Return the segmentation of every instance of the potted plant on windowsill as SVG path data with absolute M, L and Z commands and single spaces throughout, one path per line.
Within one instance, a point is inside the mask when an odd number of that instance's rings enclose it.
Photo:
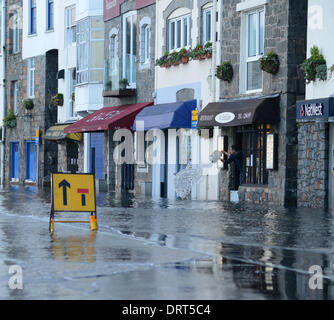
M 300 66 L 304 73 L 307 84 L 311 83 L 313 81 L 319 80 L 323 80 L 323 81 L 327 80 L 327 65 L 326 61 L 317 46 L 313 46 L 311 49 L 311 56 L 303 62 Z
M 201 44 L 197 44 L 195 48 L 192 51 L 192 59 L 195 60 L 201 60 L 206 59 L 206 52 L 202 45 Z
M 184 48 L 179 51 L 180 62 L 183 64 L 187 64 L 189 61 L 189 52 Z
M 233 77 L 233 68 L 230 62 L 231 61 L 224 61 L 221 65 L 217 66 L 216 73 L 217 78 L 224 81 L 231 82 Z
M 13 112 L 12 110 L 9 110 L 8 114 L 3 120 L 4 126 L 7 128 L 12 128 L 16 127 L 17 121 L 16 122 L 16 117 Z
M 63 94 L 59 93 L 58 93 L 54 96 L 53 96 L 51 101 L 52 105 L 57 106 L 63 106 L 64 102 L 64 98 Z
M 271 74 L 275 75 L 278 73 L 280 64 L 278 55 L 272 51 L 269 51 L 268 53 L 259 59 L 260 64 L 260 68 L 264 71 Z
M 175 66 L 180 64 L 181 62 L 181 58 L 179 52 L 174 51 L 170 54 L 169 58 L 171 62 L 171 64 Z
M 32 110 L 34 106 L 33 100 L 31 99 L 27 99 L 23 100 L 23 107 L 27 110 Z
M 170 65 L 169 53 L 166 51 L 163 56 L 158 59 L 157 59 L 155 64 L 156 66 L 160 66 L 162 68 L 166 68 L 170 67 L 171 63 Z
M 208 41 L 207 41 L 205 45 L 204 44 L 205 57 L 208 59 L 212 58 L 212 42 Z
M 120 90 L 125 90 L 129 85 L 128 79 L 124 78 L 119 81 Z

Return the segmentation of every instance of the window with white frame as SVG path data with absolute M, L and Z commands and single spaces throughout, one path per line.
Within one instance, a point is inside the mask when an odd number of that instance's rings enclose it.
M 246 14 L 246 62 L 245 71 L 246 90 L 247 92 L 254 91 L 258 91 L 262 90 L 263 83 L 263 75 L 261 70 L 259 66 L 259 58 L 263 55 L 264 51 L 264 27 L 265 23 L 264 19 L 264 9 L 258 9 L 258 10 L 250 12 Z
M 15 12 L 12 18 L 13 20 L 12 39 L 12 52 L 15 53 L 19 52 L 20 48 L 20 35 L 19 20 L 18 13 Z
M 77 85 L 85 83 L 103 83 L 104 67 L 104 25 L 102 17 L 90 17 L 80 21 L 77 25 L 77 67 L 78 65 L 77 74 Z
M 191 33 L 190 20 L 191 16 L 189 15 L 186 15 L 171 19 L 168 20 L 168 47 L 169 51 L 179 50 L 183 48 L 186 48 L 190 46 L 190 31 Z
M 205 8 L 202 9 L 202 44 L 204 44 L 209 41 L 212 41 L 212 6 Z
M 75 6 L 73 6 L 65 8 L 65 45 L 68 46 L 69 46 L 75 43 L 76 41 L 76 32 L 75 13 Z
M 53 30 L 54 26 L 54 0 L 47 0 L 47 12 L 46 19 L 47 17 L 46 25 L 46 29 L 49 30 Z
M 35 60 L 34 58 L 30 58 L 29 60 L 28 58 L 28 68 L 27 77 L 28 75 L 27 84 L 27 92 L 28 98 L 34 98 L 35 92 Z
M 29 18 L 29 34 L 36 34 L 37 32 L 37 23 L 36 25 L 37 13 L 36 0 L 29 0 L 29 7 L 30 11 Z
M 137 45 L 136 41 L 137 37 L 137 16 L 136 12 L 131 12 L 123 16 L 123 68 L 122 77 L 127 79 L 129 83 L 129 88 L 136 88 L 136 67 Z
M 11 84 L 11 91 L 12 107 L 13 113 L 16 115 L 18 112 L 18 81 L 12 81 Z
M 69 95 L 68 102 L 69 117 L 72 118 L 76 116 L 76 114 L 74 111 L 75 94 L 76 76 L 76 69 L 74 68 L 70 68 L 67 70 L 68 76 L 66 77 L 68 84 L 67 83 Z
M 143 26 L 142 25 L 141 36 L 141 62 L 144 63 L 149 63 L 150 61 L 150 26 L 151 25 L 147 24 Z

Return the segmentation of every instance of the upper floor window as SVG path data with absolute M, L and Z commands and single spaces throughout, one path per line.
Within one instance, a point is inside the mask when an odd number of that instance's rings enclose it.
M 65 8 L 65 45 L 68 46 L 74 44 L 76 41 L 76 32 L 75 13 L 75 6 L 73 6 Z
M 12 53 L 16 53 L 19 52 L 20 48 L 20 33 L 19 22 L 19 18 L 17 13 L 14 13 L 14 14 L 12 18 L 13 22 L 12 37 Z
M 169 44 L 168 47 L 169 51 L 179 50 L 185 47 L 189 47 L 190 45 L 190 33 L 191 29 L 190 24 L 190 15 L 185 15 L 183 16 L 171 19 L 168 20 L 168 40 Z
M 47 22 L 46 24 L 47 30 L 53 30 L 54 28 L 54 0 L 47 0 Z
M 28 76 L 27 83 L 27 92 L 28 98 L 34 98 L 35 94 L 35 62 L 34 58 L 30 58 L 29 60 L 28 58 L 28 67 L 27 78 Z
M 202 11 L 202 43 L 204 44 L 209 41 L 212 41 L 212 7 L 208 7 L 210 8 L 203 8 Z
M 11 84 L 11 101 L 13 113 L 16 115 L 18 112 L 18 81 L 12 81 Z
M 29 0 L 30 7 L 29 22 L 29 34 L 36 34 L 37 32 L 37 28 L 36 23 L 37 13 L 36 0 Z
M 123 69 L 122 76 L 128 80 L 130 87 L 135 88 L 136 84 L 136 67 L 137 45 L 137 16 L 136 12 L 131 12 L 123 16 Z
M 143 39 L 142 47 L 142 51 L 143 63 L 149 63 L 150 59 L 150 27 L 149 25 L 145 25 L 144 27 L 143 25 L 142 36 L 142 41 Z
M 79 22 L 77 26 L 77 85 L 90 82 L 103 82 L 104 66 L 104 25 L 102 17 L 89 17 Z
M 260 9 L 246 14 L 246 20 L 246 78 L 246 91 L 257 91 L 262 89 L 262 85 L 263 77 L 261 69 L 259 68 L 259 64 L 258 59 L 263 55 L 264 51 L 264 10 Z

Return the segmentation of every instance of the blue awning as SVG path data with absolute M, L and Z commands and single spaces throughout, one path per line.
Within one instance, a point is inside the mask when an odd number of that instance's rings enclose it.
M 136 122 L 140 121 L 144 123 L 144 130 L 147 131 L 152 129 L 183 128 L 191 128 L 191 116 L 192 110 L 195 110 L 197 106 L 197 100 L 190 100 L 192 101 L 177 102 L 175 103 L 161 104 L 150 107 L 145 107 L 136 117 L 133 127 L 133 131 L 136 131 Z

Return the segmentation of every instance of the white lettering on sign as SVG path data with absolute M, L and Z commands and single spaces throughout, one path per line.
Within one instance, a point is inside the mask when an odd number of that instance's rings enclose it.
M 252 113 L 250 112 L 246 113 L 239 113 L 238 116 L 238 120 L 243 120 L 251 118 Z
M 323 108 L 324 110 L 324 107 L 322 103 L 321 104 L 313 103 L 315 104 L 302 105 L 300 108 L 300 116 L 303 117 L 324 116 Z
M 124 111 L 116 110 L 115 111 L 105 112 L 100 113 L 93 117 L 93 118 L 86 120 L 86 122 L 99 121 L 101 121 L 111 119 L 116 116 L 117 116 L 123 112 Z
M 230 112 L 219 113 L 215 118 L 215 121 L 219 123 L 227 123 L 232 122 L 235 118 L 235 114 Z

